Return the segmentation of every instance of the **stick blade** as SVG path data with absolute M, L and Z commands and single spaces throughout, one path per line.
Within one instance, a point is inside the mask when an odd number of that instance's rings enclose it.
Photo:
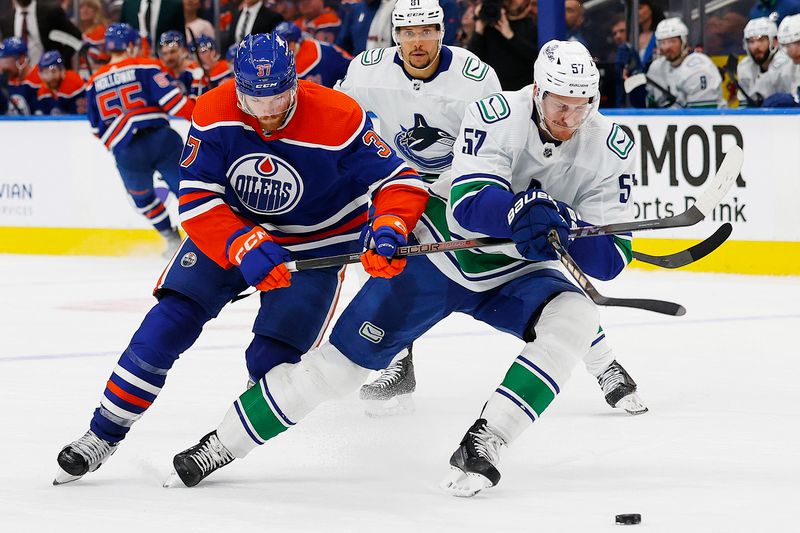
M 82 48 L 84 44 L 83 41 L 77 38 L 72 35 L 61 30 L 54 29 L 49 32 L 48 36 L 50 40 L 57 42 L 78 51 Z
M 738 145 L 734 145 L 728 150 L 722 163 L 716 173 L 711 184 L 705 190 L 702 195 L 694 205 L 704 216 L 708 216 L 724 197 L 730 189 L 737 178 L 741 170 L 743 162 L 743 151 Z
M 599 305 L 617 307 L 625 307 L 654 312 L 671 316 L 682 316 L 686 314 L 686 310 L 684 306 L 676 303 L 666 301 L 647 299 L 634 299 L 618 298 L 602 297 L 600 301 L 594 300 Z
M 646 85 L 647 81 L 646 75 L 644 73 L 640 73 L 628 77 L 624 82 L 624 89 L 627 94 L 630 94 L 632 91 L 641 86 Z
M 675 269 L 680 268 L 703 258 L 715 250 L 725 242 L 732 232 L 732 225 L 729 223 L 725 223 L 716 230 L 710 237 L 686 250 L 673 254 L 662 256 L 654 256 L 635 251 L 633 251 L 634 258 L 642 262 L 655 265 L 667 269 Z

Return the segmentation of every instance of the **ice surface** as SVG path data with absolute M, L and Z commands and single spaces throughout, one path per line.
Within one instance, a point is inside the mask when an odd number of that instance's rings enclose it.
M 502 455 L 500 485 L 464 501 L 440 493 L 436 483 L 446 471 L 448 458 L 519 350 L 522 343 L 461 315 L 448 318 L 414 346 L 418 385 L 415 415 L 390 420 L 364 417 L 356 394 L 324 405 L 291 430 L 192 489 L 161 489 L 173 456 L 213 428 L 247 381 L 242 358 L 257 304 L 255 296 L 229 306 L 176 365 L 160 398 L 106 465 L 80 481 L 61 487 L 51 486 L 59 448 L 83 434 L 116 359 L 154 300 L 148 295 L 163 266 L 159 259 L 0 256 L 2 339 L 0 346 L 0 531 L 204 531 L 225 532 L 251 528 L 273 532 L 496 531 L 614 531 L 614 514 L 640 512 L 644 518 L 636 530 L 676 532 L 796 531 L 800 493 L 800 351 L 796 345 L 800 322 L 800 279 L 630 271 L 614 282 L 597 285 L 607 296 L 669 298 L 688 307 L 686 317 L 672 318 L 633 310 L 603 309 L 604 325 L 620 361 L 635 378 L 651 413 L 634 418 L 608 408 L 594 380 L 579 367 L 549 412 Z M 356 276 L 348 276 L 345 302 L 357 289 Z

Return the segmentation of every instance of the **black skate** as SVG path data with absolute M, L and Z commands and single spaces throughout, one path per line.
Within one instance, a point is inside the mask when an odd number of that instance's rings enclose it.
M 416 386 L 411 347 L 409 347 L 407 356 L 393 363 L 381 372 L 375 380 L 362 386 L 358 397 L 365 402 L 365 411 L 368 416 L 375 417 L 391 416 L 399 414 L 408 414 L 414 412 L 414 405 L 412 395 Z
M 59 468 L 52 485 L 59 485 L 80 479 L 83 475 L 96 470 L 116 451 L 118 443 L 111 443 L 99 437 L 90 430 L 79 439 L 64 447 L 58 455 L 57 460 Z
M 175 484 L 175 476 L 179 477 L 181 482 L 188 487 L 193 487 L 214 471 L 232 462 L 235 458 L 219 440 L 215 430 L 202 438 L 198 444 L 176 455 L 173 460 L 174 470 L 164 486 L 169 487 Z
M 501 476 L 496 466 L 499 461 L 499 453 L 501 448 L 505 443 L 502 438 L 492 432 L 488 427 L 485 419 L 478 419 L 467 432 L 461 442 L 459 447 L 450 458 L 451 472 L 440 484 L 441 488 L 454 496 L 465 497 L 470 497 L 483 489 L 492 487 L 498 484 Z
M 615 359 L 597 380 L 605 395 L 605 399 L 610 406 L 614 408 L 621 408 L 632 415 L 644 414 L 649 410 L 643 403 L 636 392 L 637 388 L 636 382 Z

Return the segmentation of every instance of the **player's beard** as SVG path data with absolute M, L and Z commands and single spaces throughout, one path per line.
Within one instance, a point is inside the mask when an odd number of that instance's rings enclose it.
M 410 52 L 408 59 L 408 63 L 414 68 L 419 70 L 423 70 L 429 67 L 433 63 L 434 59 L 427 51 L 423 50 L 415 51 Z
M 754 53 L 750 52 L 755 63 L 760 66 L 764 65 L 767 60 L 769 56 L 769 51 L 768 50 L 764 51 L 758 51 Z

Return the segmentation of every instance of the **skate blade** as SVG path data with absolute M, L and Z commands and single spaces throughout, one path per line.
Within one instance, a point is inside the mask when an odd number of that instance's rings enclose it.
M 365 414 L 370 417 L 375 418 L 380 418 L 412 414 L 415 410 L 415 405 L 412 394 L 403 394 L 387 400 L 363 400 L 365 409 Z
M 75 476 L 70 474 L 65 471 L 59 466 L 58 470 L 53 481 L 53 485 L 57 486 L 72 482 L 78 480 L 83 476 Z
M 640 415 L 648 412 L 648 408 L 643 403 L 638 394 L 634 392 L 620 399 L 615 406 L 615 408 L 620 408 L 625 410 L 629 414 L 634 415 Z
M 492 482 L 483 475 L 475 473 L 467 473 L 456 467 L 451 466 L 450 473 L 440 482 L 440 488 L 449 494 L 456 497 L 471 497 L 484 489 L 493 487 Z
M 167 478 L 164 482 L 162 486 L 164 488 L 185 488 L 186 486 L 180 478 L 176 471 L 173 469 Z

